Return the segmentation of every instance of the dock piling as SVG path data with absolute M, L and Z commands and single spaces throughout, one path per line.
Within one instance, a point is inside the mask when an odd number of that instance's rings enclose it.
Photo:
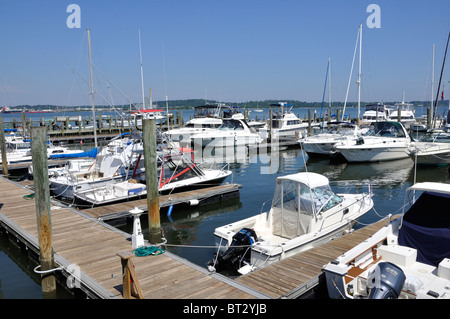
M 2 154 L 2 169 L 3 175 L 7 176 L 8 174 L 7 157 L 6 148 L 6 144 L 4 132 L 3 119 L 4 118 L 0 117 L 0 129 L 1 127 L 0 136 L 0 150 Z
M 54 257 L 52 241 L 51 213 L 49 183 L 48 178 L 47 149 L 46 142 L 47 131 L 47 127 L 43 126 L 33 127 L 31 131 L 32 141 L 31 146 L 35 193 L 35 200 L 37 220 L 38 236 L 40 255 L 41 271 L 45 272 L 54 269 Z M 42 291 L 45 298 L 51 298 L 55 297 L 56 291 L 56 281 L 53 272 L 42 273 Z
M 142 123 L 143 127 L 144 157 L 145 172 L 146 176 L 147 198 L 149 225 L 149 236 L 150 243 L 157 244 L 161 243 L 162 238 L 161 237 L 160 212 L 159 205 L 159 194 L 157 170 L 156 138 L 156 119 L 143 119 Z

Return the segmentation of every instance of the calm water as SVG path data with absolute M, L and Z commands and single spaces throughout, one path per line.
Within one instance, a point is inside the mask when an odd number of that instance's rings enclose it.
M 416 174 L 413 163 L 410 159 L 371 164 L 358 164 L 334 163 L 327 159 L 310 159 L 301 149 L 288 149 L 272 154 L 224 157 L 202 163 L 206 167 L 221 167 L 228 162 L 233 173 L 225 182 L 241 184 L 240 198 L 210 205 L 194 207 L 183 210 L 174 208 L 169 219 L 164 211 L 161 215 L 161 223 L 169 244 L 168 250 L 201 266 L 205 266 L 215 253 L 213 232 L 216 227 L 260 213 L 264 204 L 264 210 L 269 210 L 277 176 L 306 171 L 319 173 L 329 177 L 332 189 L 337 192 L 366 192 L 370 183 L 375 205 L 373 210 L 361 218 L 356 228 L 377 221 L 383 216 L 399 213 L 403 204 L 405 189 L 415 182 L 430 181 L 450 183 L 450 175 L 447 167 L 437 168 L 418 168 Z M 42 298 L 39 276 L 33 273 L 33 268 L 37 265 L 20 250 L 0 236 L 0 298 L 23 298 L 38 299 Z M 256 115 L 261 119 L 268 111 L 250 113 L 252 118 Z M 141 219 L 145 234 L 147 225 L 147 217 L 143 215 Z M 188 120 L 193 111 L 183 111 L 183 117 Z M 298 114 L 303 117 L 307 110 L 299 110 Z M 126 231 L 132 232 L 132 228 L 124 227 Z M 60 293 L 61 298 L 68 297 L 64 293 Z M 32 114 L 37 118 L 43 115 Z

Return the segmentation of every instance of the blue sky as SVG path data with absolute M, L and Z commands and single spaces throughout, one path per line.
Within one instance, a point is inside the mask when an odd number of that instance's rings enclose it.
M 142 101 L 138 32 L 141 31 L 145 94 L 149 96 L 149 88 L 153 89 L 153 100 L 203 98 L 233 102 L 270 99 L 285 100 L 321 101 L 328 59 L 331 58 L 331 95 L 333 101 L 344 101 L 359 23 L 363 23 L 362 82 L 362 101 L 388 101 L 401 100 L 404 91 L 407 100 L 429 100 L 431 96 L 431 73 L 432 47 L 435 43 L 435 90 L 438 81 L 450 24 L 450 0 L 415 1 L 353 0 L 323 0 L 311 1 L 289 0 L 106 0 L 38 0 L 0 0 L 0 106 L 11 106 L 23 104 L 89 105 L 89 86 L 83 79 L 89 80 L 86 27 L 91 29 L 92 63 L 133 102 Z M 111 86 L 109 90 L 105 78 L 95 73 L 96 104 L 105 104 L 101 95 L 112 98 L 114 104 L 124 104 L 128 101 Z M 72 3 L 79 5 L 81 10 L 81 28 L 67 28 L 66 21 L 69 15 L 65 8 Z M 366 11 L 367 5 L 378 4 L 381 10 L 381 28 L 367 28 L 366 21 L 369 15 Z M 358 67 L 355 63 L 349 99 L 356 102 L 357 92 L 356 80 Z M 446 84 L 446 97 L 450 96 L 450 63 L 448 59 L 442 82 Z

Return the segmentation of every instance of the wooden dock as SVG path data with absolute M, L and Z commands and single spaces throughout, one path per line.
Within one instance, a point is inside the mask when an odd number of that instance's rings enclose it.
M 323 279 L 322 266 L 369 237 L 387 223 L 386 219 L 375 224 L 363 228 L 341 238 L 329 242 L 321 246 L 288 258 L 265 268 L 235 279 L 231 279 L 219 274 L 209 273 L 206 269 L 168 252 L 157 256 L 137 257 L 132 258 L 136 273 L 145 298 L 178 299 L 194 298 L 223 299 L 235 299 L 298 298 L 319 284 Z M 67 269 L 74 265 L 80 269 L 81 273 L 80 289 L 88 296 L 94 298 L 122 298 L 123 287 L 121 261 L 117 254 L 123 252 L 132 252 L 131 236 L 83 212 L 72 209 L 53 206 L 51 214 L 53 245 L 56 263 L 65 269 L 61 271 L 66 278 L 71 275 Z M 32 191 L 0 176 L 0 226 L 39 255 L 35 206 L 35 200 L 23 198 Z
M 55 263 L 63 268 L 64 277 L 71 277 L 69 270 L 79 266 L 81 280 L 79 284 L 82 291 L 90 297 L 107 299 L 114 298 L 122 298 L 122 270 L 121 261 L 117 253 L 125 251 L 132 251 L 130 235 L 120 231 L 113 227 L 73 209 L 53 206 L 51 213 L 52 237 L 53 249 L 55 253 Z M 132 259 L 145 298 L 160 298 L 164 299 L 183 298 L 195 298 L 242 299 L 265 298 L 265 295 L 234 282 L 223 276 L 216 274 L 212 275 L 206 270 L 169 252 L 156 256 L 136 257 Z M 0 225 L 11 235 L 15 237 L 29 248 L 39 255 L 37 227 L 34 199 L 25 199 L 24 195 L 29 195 L 31 191 L 0 176 Z
M 188 205 L 192 201 L 197 201 L 201 204 L 210 203 L 215 201 L 228 199 L 238 197 L 241 185 L 237 184 L 226 184 L 222 185 L 199 189 L 166 195 L 160 195 L 159 201 L 160 209 L 183 204 Z M 130 210 L 136 207 L 145 212 L 147 212 L 147 199 L 141 199 L 128 202 L 124 202 L 108 205 L 85 209 L 82 212 L 94 218 L 107 219 L 115 218 L 113 216 L 126 216 Z
M 386 219 L 357 230 L 338 239 L 333 240 L 320 246 L 290 257 L 244 276 L 239 277 L 237 281 L 245 285 L 261 292 L 273 298 L 284 298 L 288 299 L 299 298 L 324 280 L 324 275 L 322 271 L 322 267 L 342 254 L 365 240 L 371 236 L 382 227 L 388 224 Z

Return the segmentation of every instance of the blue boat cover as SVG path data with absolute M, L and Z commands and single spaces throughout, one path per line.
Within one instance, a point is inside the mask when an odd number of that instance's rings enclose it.
M 450 216 L 448 208 L 450 203 L 450 195 L 438 194 L 437 193 L 425 192 L 411 207 L 405 214 L 398 236 L 398 244 L 410 247 L 417 249 L 417 261 L 437 267 L 440 262 L 445 258 L 450 258 Z
M 75 158 L 86 157 L 95 158 L 97 155 L 97 148 L 95 148 L 90 151 L 86 152 L 72 153 L 63 153 L 50 155 L 50 159 L 67 158 Z

